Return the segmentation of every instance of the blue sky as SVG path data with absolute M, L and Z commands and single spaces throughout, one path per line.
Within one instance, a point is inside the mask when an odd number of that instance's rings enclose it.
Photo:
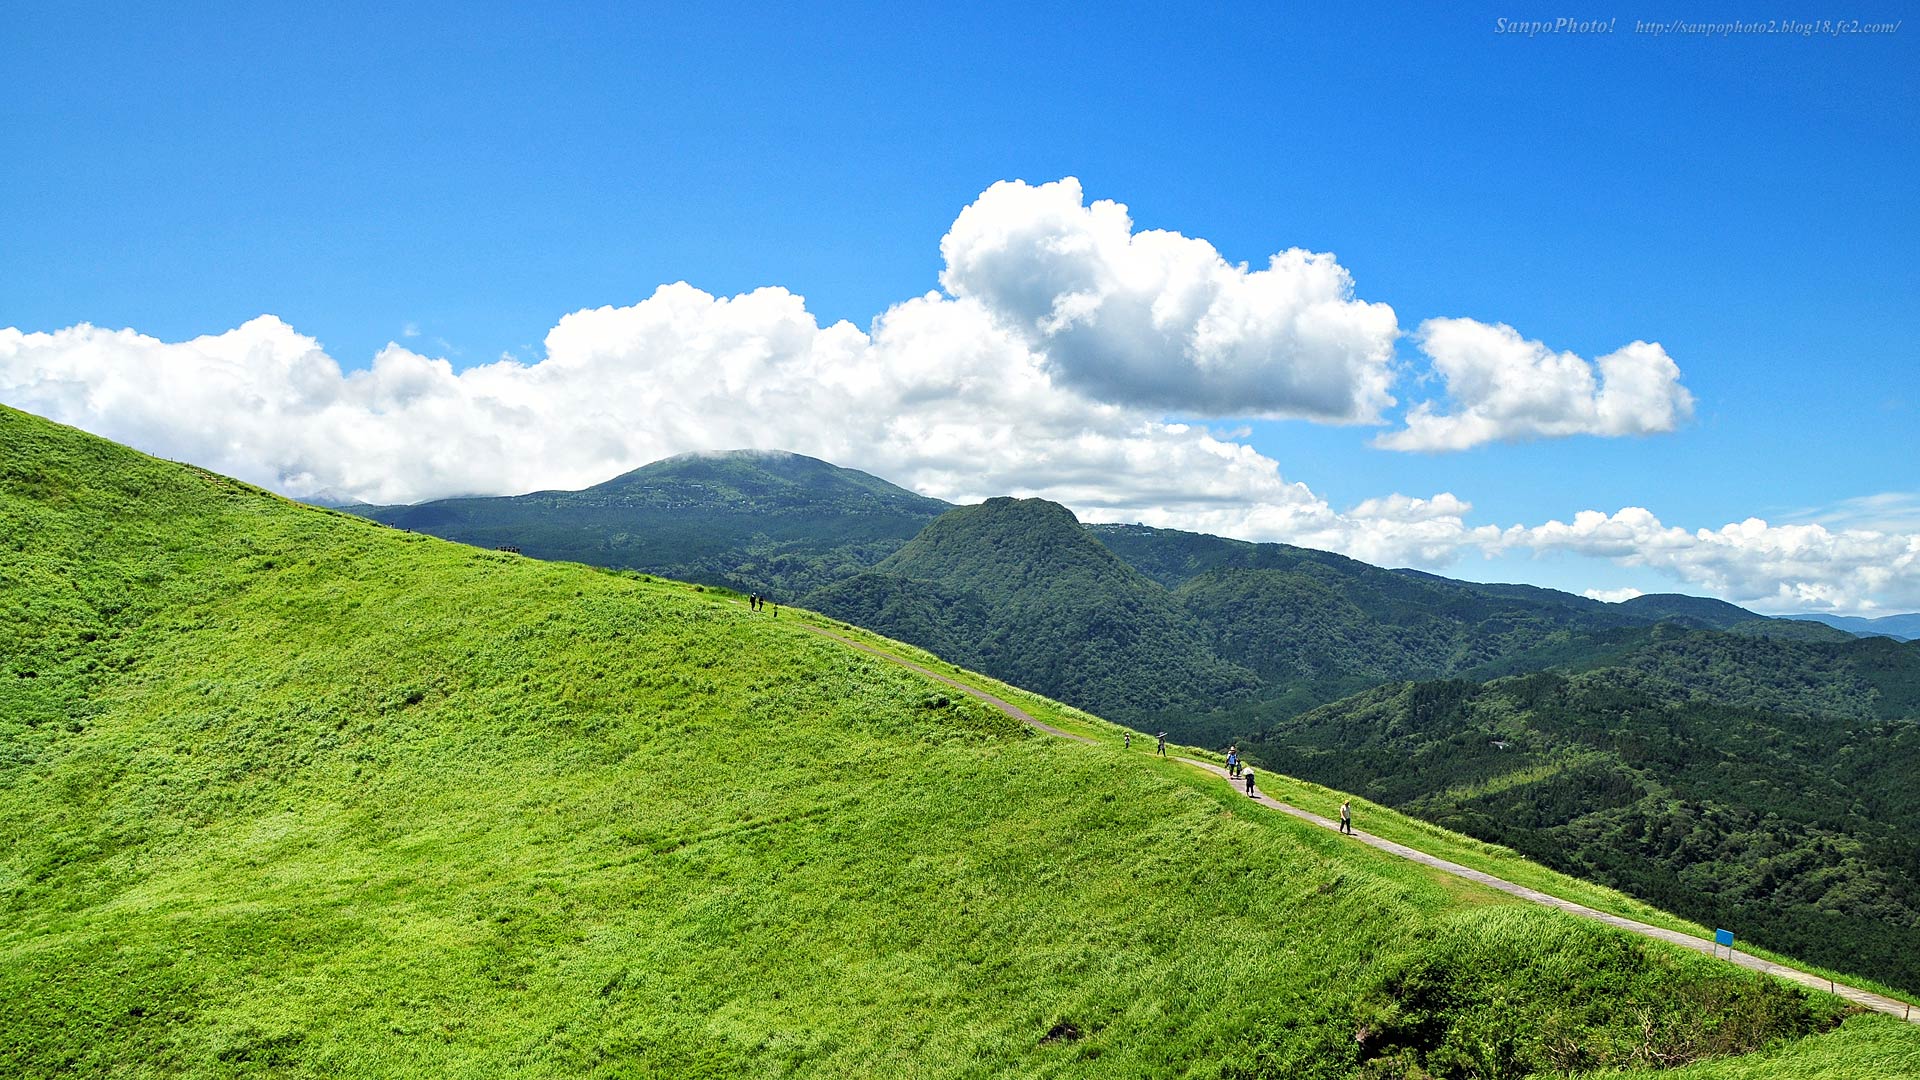
M 1334 253 L 1364 300 L 1392 305 L 1403 332 L 1434 316 L 1494 322 L 1590 360 L 1638 339 L 1662 344 L 1695 400 L 1693 417 L 1668 434 L 1538 439 L 1428 455 L 1371 448 L 1375 427 L 1254 419 L 1245 441 L 1338 508 L 1386 494 L 1450 492 L 1474 505 L 1469 521 L 1509 526 L 1640 505 L 1670 526 L 1713 529 L 1756 515 L 1777 523 L 1871 496 L 1914 533 L 1920 356 L 1916 357 L 1920 24 L 1882 35 L 1644 35 L 1634 21 L 1677 13 L 1624 6 L 1593 12 L 1619 21 L 1610 35 L 1499 35 L 1494 20 L 1551 13 L 1384 8 L 1338 15 L 1264 3 L 1194 17 L 1158 5 L 1104 10 L 1022 4 L 919 12 L 890 7 L 574 8 L 564 13 L 504 6 L 20 10 L 8 16 L 0 128 L 13 148 L 0 170 L 0 325 L 47 332 L 85 322 L 177 342 L 273 313 L 349 369 L 365 368 L 390 340 L 462 368 L 508 355 L 533 363 L 559 317 L 582 308 L 631 305 L 680 280 L 720 297 L 774 284 L 798 293 L 823 324 L 843 318 L 864 329 L 889 306 L 940 287 L 942 234 L 996 180 L 1079 178 L 1088 198 L 1124 202 L 1137 229 L 1176 229 L 1256 267 L 1289 246 Z M 1453 562 L 1448 572 L 1575 587 L 1689 588 L 1609 559 L 1510 554 Z M 1437 391 L 1408 338 L 1395 410 Z M 1900 20 L 1890 5 L 1849 18 Z M 1755 3 L 1740 18 L 1778 17 Z

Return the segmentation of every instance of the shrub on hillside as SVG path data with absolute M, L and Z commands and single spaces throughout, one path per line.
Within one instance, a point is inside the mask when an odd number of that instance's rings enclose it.
M 1816 1004 L 1800 989 L 1702 957 L 1678 956 L 1607 928 L 1530 909 L 1506 907 L 1452 916 L 1428 939 L 1384 963 L 1353 1003 L 1351 1017 L 1361 1076 L 1374 1080 L 1524 1077 L 1544 1072 L 1561 1074 L 1622 1068 L 1673 1067 L 1714 1057 L 1751 1052 L 1777 1039 L 1798 1037 L 1835 1026 L 1843 1012 Z

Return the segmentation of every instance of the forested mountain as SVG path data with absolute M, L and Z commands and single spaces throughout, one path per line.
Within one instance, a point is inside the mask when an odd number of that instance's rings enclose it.
M 1477 684 L 1465 681 L 1394 682 L 1281 723 L 1263 734 L 1252 755 L 1275 769 L 1352 790 L 1713 924 L 1729 927 L 1758 943 L 1920 990 L 1920 644 L 1871 639 L 1842 644 L 1790 641 L 1661 628 L 1652 642 L 1591 670 L 1534 674 Z
M 1063 506 L 1005 499 L 958 509 L 859 472 L 780 451 L 738 451 L 668 458 L 583 491 L 354 509 L 386 523 L 481 545 L 731 587 L 817 608 L 1081 705 L 1199 742 L 1221 743 L 1389 679 L 1495 676 L 1601 662 L 1647 643 L 1656 623 L 1773 636 L 1851 640 L 1844 632 L 1812 623 L 1770 620 L 1717 600 L 1654 594 L 1616 605 L 1527 585 L 1470 583 L 1412 570 L 1387 570 L 1325 551 L 1134 525 L 1080 525 Z
M 1590 665 L 1649 643 L 1655 627 L 1731 627 L 1736 634 L 1849 637 L 1811 624 L 1781 624 L 1719 601 L 1680 596 L 1642 597 L 1644 603 L 1610 604 L 1531 586 L 1471 584 L 1417 572 L 1385 570 L 1329 552 L 1139 526 L 1079 524 L 1066 508 L 1040 500 L 996 499 L 951 511 L 872 570 L 800 598 L 807 605 L 1108 715 L 1171 731 L 1181 739 L 1218 744 L 1389 679 L 1466 675 L 1480 678 L 1570 664 Z
M 1174 711 L 1210 710 L 1247 698 L 1260 683 L 1252 672 L 1213 653 L 1208 633 L 1177 598 L 1105 549 L 1064 507 L 1043 500 L 998 498 L 948 512 L 869 572 L 807 596 L 806 605 L 933 650 L 950 659 L 1110 716 L 1145 723 Z
M 1388 570 L 1328 552 L 1271 543 L 1253 543 L 1140 525 L 1095 525 L 1089 530 L 1116 554 L 1173 591 L 1204 629 L 1215 653 L 1260 675 L 1262 690 L 1209 714 L 1169 718 L 1169 726 L 1189 736 L 1218 741 L 1261 729 L 1301 711 L 1391 679 L 1461 676 L 1485 678 L 1564 665 L 1592 665 L 1647 643 L 1656 625 L 1722 629 L 1741 635 L 1847 640 L 1842 634 L 1807 624 L 1781 623 L 1717 600 L 1655 594 L 1617 605 L 1528 585 L 1469 583 L 1413 570 Z
M 788 452 L 742 450 L 709 454 L 687 454 L 665 459 L 580 491 L 545 491 L 510 497 L 448 499 L 411 506 L 345 508 L 384 523 L 484 547 L 515 547 L 528 556 L 648 571 L 684 580 L 731 585 L 792 596 L 857 573 L 893 551 L 951 506 L 861 472 Z

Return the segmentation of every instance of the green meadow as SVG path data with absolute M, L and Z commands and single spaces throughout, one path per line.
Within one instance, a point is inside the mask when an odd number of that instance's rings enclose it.
M 1372 851 L 1249 802 L 1082 713 L 1044 706 L 1095 745 L 1046 738 L 943 686 L 707 589 L 465 547 L 322 511 L 0 408 L 0 1075 L 148 1077 L 1501 1077 L 1670 1072 L 1680 1078 L 1920 1076 L 1920 1029 L 1697 956 L 1524 904 Z M 1369 807 L 1364 827 L 1451 845 L 1472 843 Z

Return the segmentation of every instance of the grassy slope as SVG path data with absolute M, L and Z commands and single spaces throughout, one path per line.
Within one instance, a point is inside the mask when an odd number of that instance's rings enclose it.
M 1737 928 L 1745 941 L 1915 989 L 1911 834 L 1916 808 L 1910 784 L 1917 748 L 1913 723 L 1794 713 L 1812 663 L 1766 665 L 1763 660 L 1825 647 L 1696 633 L 1643 651 L 1649 655 L 1701 643 L 1697 656 L 1717 659 L 1728 644 L 1754 650 L 1761 660 L 1691 685 L 1622 668 L 1573 677 L 1535 676 L 1472 688 L 1459 684 L 1389 685 L 1309 714 L 1255 753 L 1279 769 L 1345 788 L 1520 850 L 1571 873 L 1612 884 L 1697 920 Z M 1760 678 L 1775 671 L 1791 673 L 1777 693 Z M 1905 669 L 1913 670 L 1920 651 L 1887 641 L 1890 650 L 1907 650 Z M 1778 707 L 1764 713 L 1747 702 Z
M 1710 941 L 1713 929 L 1680 917 L 1617 890 L 1554 870 L 1520 855 L 1508 847 L 1480 840 L 1333 788 L 1268 770 L 1258 773 L 1260 790 L 1280 800 L 1333 818 L 1342 800 L 1351 799 L 1358 824 L 1367 832 L 1598 910 Z M 960 679 L 1020 706 L 1041 720 L 1068 731 L 1110 741 L 1121 740 L 1125 729 L 1072 707 L 954 665 L 926 651 L 814 613 L 792 613 L 851 636 L 947 676 Z M 1742 942 L 1742 951 L 1920 1006 L 1920 996 L 1854 973 L 1829 969 Z M 1225 763 L 1222 754 L 1200 747 L 1176 747 L 1175 754 Z M 1151 743 L 1135 739 L 1135 752 L 1150 751 Z
M 0 410 L 0 1073 L 11 1075 L 643 1075 L 659 1073 L 986 1075 L 1344 1074 L 1355 1031 L 1348 1003 L 1376 982 L 1407 941 L 1460 935 L 1495 899 L 1245 805 L 1171 764 L 1043 739 L 971 705 L 943 705 L 922 679 L 706 592 L 475 551 L 316 511 Z M 1790 1047 L 1805 1075 L 1869 1058 L 1920 1073 L 1920 1039 L 1866 1019 Z M 1660 951 L 1637 987 L 1655 997 L 1718 975 Z M 1512 907 L 1526 941 L 1568 937 L 1563 918 Z M 1063 1021 L 1085 1037 L 1043 1041 Z

